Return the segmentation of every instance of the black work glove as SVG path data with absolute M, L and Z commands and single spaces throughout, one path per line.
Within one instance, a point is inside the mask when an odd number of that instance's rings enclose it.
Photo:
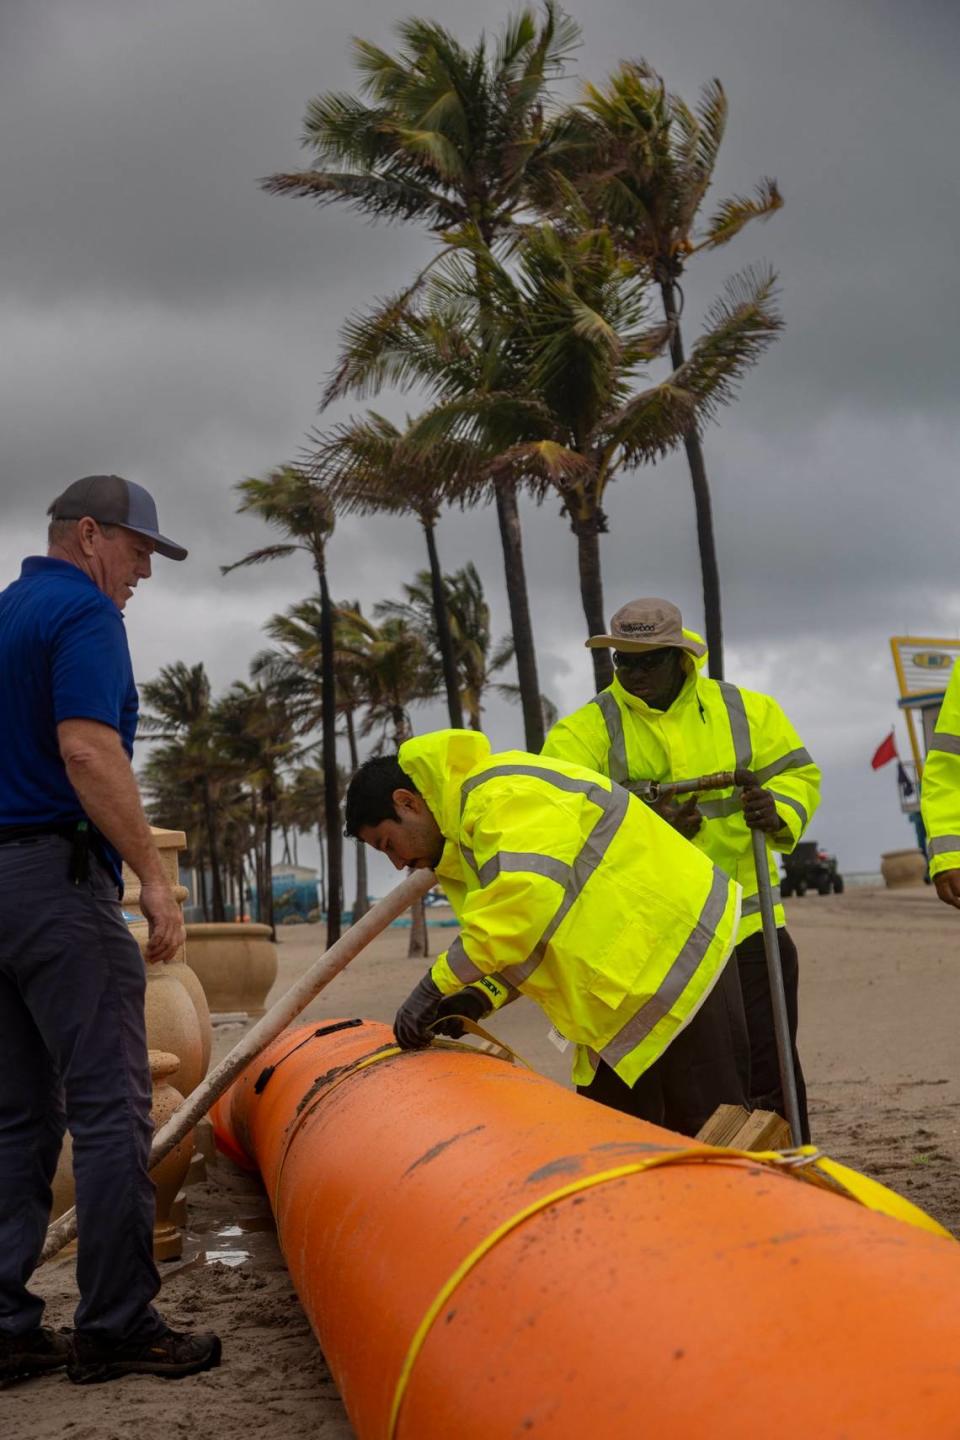
M 395 1016 L 394 1033 L 398 1045 L 403 1049 L 425 1048 L 430 1042 L 431 1034 L 428 1027 L 436 1015 L 443 999 L 442 994 L 428 971 L 403 1003 Z
M 493 1002 L 483 991 L 471 986 L 443 999 L 436 1012 L 436 1019 L 444 1022 L 433 1027 L 433 1034 L 440 1034 L 456 1039 L 462 1037 L 464 1028 L 461 1017 L 465 1017 L 477 1023 L 493 1010 Z

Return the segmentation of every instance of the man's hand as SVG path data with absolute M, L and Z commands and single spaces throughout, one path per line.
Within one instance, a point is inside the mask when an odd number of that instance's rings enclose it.
M 684 838 L 691 839 L 697 834 L 703 823 L 703 817 L 696 806 L 698 797 L 694 794 L 681 804 L 676 804 L 669 795 L 662 796 L 652 807 L 656 813 L 681 834 Z
M 483 991 L 473 986 L 468 986 L 455 994 L 444 998 L 437 1009 L 436 1020 L 444 1023 L 434 1023 L 433 1034 L 440 1034 L 456 1039 L 460 1039 L 464 1032 L 462 1017 L 478 1022 L 491 1012 L 494 1003 Z
M 741 794 L 744 817 L 748 828 L 761 830 L 767 833 L 776 833 L 784 828 L 784 822 L 778 813 L 773 795 L 768 791 L 755 784 L 743 788 Z
M 394 1032 L 398 1044 L 403 1050 L 424 1048 L 429 1045 L 431 1037 L 429 1026 L 436 1017 L 444 997 L 428 971 L 401 1006 L 395 1017 Z
M 960 869 L 954 869 L 938 873 L 934 878 L 934 883 L 940 900 L 947 904 L 960 909 Z
M 145 960 L 151 964 L 163 962 L 172 958 L 179 946 L 185 942 L 185 929 L 180 908 L 169 885 L 165 881 L 142 885 L 139 900 L 140 908 L 149 925 L 149 937 L 145 952 Z

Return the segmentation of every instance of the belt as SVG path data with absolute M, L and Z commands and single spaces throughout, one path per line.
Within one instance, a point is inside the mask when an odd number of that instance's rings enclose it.
M 80 821 L 68 822 L 64 821 L 8 826 L 0 826 L 0 846 L 47 835 L 56 835 L 72 840 L 76 833 Z
M 99 856 L 98 838 L 91 831 L 90 822 L 85 818 L 76 821 L 50 822 L 19 826 L 0 826 L 0 847 L 50 835 L 57 835 L 70 841 L 72 845 L 68 877 L 75 886 L 89 879 L 89 862 L 91 842 Z

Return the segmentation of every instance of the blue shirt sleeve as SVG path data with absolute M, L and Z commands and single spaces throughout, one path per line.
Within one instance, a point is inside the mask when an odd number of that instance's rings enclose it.
M 119 611 L 96 600 L 88 605 L 73 608 L 58 627 L 53 642 L 51 656 L 51 676 L 54 719 L 57 724 L 68 719 L 89 719 L 111 726 L 125 739 L 125 719 L 129 711 L 133 677 L 126 634 Z

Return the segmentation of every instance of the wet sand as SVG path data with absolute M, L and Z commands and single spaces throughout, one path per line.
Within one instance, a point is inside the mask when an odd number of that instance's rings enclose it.
M 801 1050 L 808 1080 L 813 1138 L 827 1153 L 876 1177 L 915 1201 L 960 1235 L 960 1057 L 957 1037 L 960 983 L 960 915 L 945 908 L 927 887 L 895 892 L 856 889 L 842 896 L 807 896 L 786 906 L 801 962 Z M 190 1224 L 183 1262 L 162 1266 L 164 1285 L 158 1304 L 170 1322 L 182 1328 L 213 1328 L 223 1336 L 224 1365 L 217 1371 L 174 1384 L 143 1376 L 89 1388 L 73 1387 L 63 1375 L 22 1383 L 0 1392 L 0 1434 L 19 1440 L 182 1440 L 211 1437 L 221 1440 L 348 1440 L 352 1433 L 326 1368 L 292 1290 L 270 1223 L 269 1206 L 258 1182 L 221 1160 L 209 1169 L 207 1182 L 189 1190 Z M 306 1013 L 306 1019 L 359 1016 L 388 1020 L 425 967 L 406 958 L 408 931 L 394 929 L 375 943 Z M 499 1017 L 494 1028 L 538 1069 L 565 1084 L 567 1062 L 546 1039 L 547 1023 L 532 1003 L 520 1002 Z M 75 1300 L 72 1258 L 67 1255 L 40 1271 L 34 1287 L 49 1300 L 48 1323 L 68 1325 Z M 281 972 L 273 996 L 278 996 L 319 952 L 323 938 L 317 926 L 281 929 Z M 243 1034 L 241 1026 L 217 1030 L 216 1059 Z M 439 951 L 456 931 L 431 927 L 431 945 Z

